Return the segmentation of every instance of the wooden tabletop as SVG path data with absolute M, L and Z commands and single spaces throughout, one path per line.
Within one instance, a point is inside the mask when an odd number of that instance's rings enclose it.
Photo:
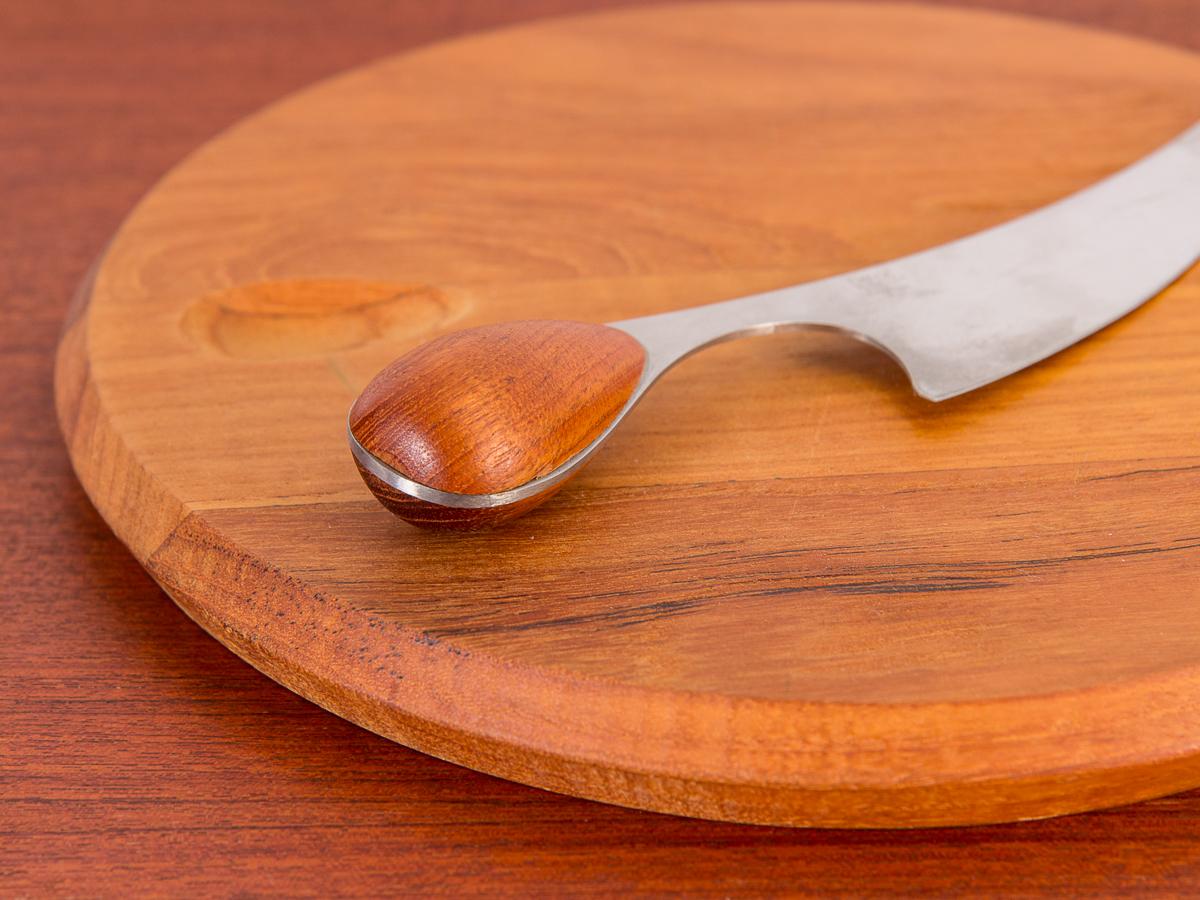
M 51 358 L 68 299 L 84 271 L 140 194 L 189 150 L 264 103 L 330 73 L 403 48 L 508 21 L 604 5 L 584 0 L 538 0 L 392 4 L 362 0 L 325 5 L 219 0 L 206 5 L 8 1 L 0 12 L 0 364 L 7 377 L 0 399 L 0 556 L 6 616 L 0 642 L 0 893 L 7 895 L 144 893 L 179 894 L 387 894 L 553 890 L 574 893 L 688 890 L 719 895 L 778 893 L 911 895 L 927 893 L 1111 895 L 1120 892 L 1200 892 L 1200 791 L 1108 812 L 1012 826 L 901 832 L 807 831 L 717 824 L 642 813 L 543 793 L 437 761 L 370 734 L 296 697 L 241 662 L 192 624 L 156 587 L 101 522 L 73 477 L 52 413 Z M 1200 49 L 1200 11 L 1193 0 L 1008 0 L 974 4 L 1030 12 L 1113 28 Z

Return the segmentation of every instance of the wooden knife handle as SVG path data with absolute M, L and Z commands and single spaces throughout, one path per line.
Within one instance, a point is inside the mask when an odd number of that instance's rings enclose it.
M 349 431 L 374 458 L 404 477 L 425 486 L 452 493 L 483 495 L 509 491 L 553 470 L 598 437 L 631 397 L 645 365 L 645 353 L 639 342 L 622 331 L 603 325 L 567 321 L 533 320 L 483 326 L 448 334 L 414 349 L 384 368 L 367 386 L 350 410 Z M 469 530 L 498 524 L 543 503 L 562 483 L 518 502 L 481 508 L 462 508 L 439 505 L 401 492 L 358 465 L 367 486 L 387 509 L 416 525 Z

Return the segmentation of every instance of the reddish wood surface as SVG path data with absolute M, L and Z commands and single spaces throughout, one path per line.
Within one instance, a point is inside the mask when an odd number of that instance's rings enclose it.
M 715 894 L 778 892 L 845 894 L 1194 892 L 1200 889 L 1200 791 L 1109 812 L 1025 825 L 900 833 L 805 832 L 696 822 L 611 808 L 511 785 L 415 754 L 324 713 L 249 669 L 191 625 L 159 592 L 96 516 L 72 477 L 51 413 L 51 358 L 66 300 L 102 242 L 153 178 L 207 136 L 261 104 L 318 76 L 401 47 L 499 21 L 588 4 L 339 4 L 337 10 L 289 4 L 107 5 L 10 3 L 0 10 L 0 183 L 8 203 L 0 228 L 0 343 L 8 389 L 0 395 L 0 464 L 6 623 L 0 643 L 4 730 L 0 748 L 0 885 L 5 894 L 119 893 L 133 884 L 161 893 L 308 893 L 557 888 L 599 892 L 686 887 Z M 1200 18 L 1193 0 L 1149 0 L 1136 4 L 1031 1 L 989 5 L 1040 11 L 1200 47 Z
M 387 366 L 369 383 L 350 410 L 349 426 L 356 439 L 377 459 L 416 482 L 447 492 L 478 494 L 505 492 L 553 470 L 597 438 L 626 404 L 642 372 L 645 353 L 637 341 L 618 330 L 591 323 L 543 320 L 493 324 L 451 333 L 412 350 Z M 498 524 L 548 499 L 554 488 L 513 504 L 479 509 L 459 509 L 426 503 L 391 489 L 359 466 L 360 474 L 385 507 L 414 524 L 470 529 Z

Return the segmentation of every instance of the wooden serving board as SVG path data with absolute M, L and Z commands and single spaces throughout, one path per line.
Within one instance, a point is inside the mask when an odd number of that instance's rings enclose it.
M 471 324 L 536 317 L 605 321 L 708 302 L 833 274 L 943 242 L 1058 199 L 1144 154 L 1200 117 L 1200 59 L 1180 51 L 1043 21 L 906 5 L 733 3 L 623 11 L 544 21 L 438 45 L 350 72 L 267 108 L 200 149 L 165 178 L 129 217 L 82 288 L 60 345 L 57 410 L 78 473 L 99 510 L 154 578 L 205 630 L 281 683 L 360 725 L 441 758 L 552 790 L 655 810 L 751 822 L 853 827 L 998 822 L 1120 803 L 1200 785 L 1200 279 L 1194 274 L 1099 336 L 1004 382 L 938 406 L 914 398 L 896 365 L 839 335 L 785 335 L 727 344 L 691 358 L 657 386 L 587 471 L 546 507 L 496 532 L 466 535 L 420 532 L 383 511 L 360 482 L 344 439 L 346 409 L 375 371 L 417 342 Z

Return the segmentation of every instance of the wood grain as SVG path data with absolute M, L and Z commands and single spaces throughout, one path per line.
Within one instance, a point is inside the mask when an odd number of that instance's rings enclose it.
M 1127 893 L 1187 894 L 1200 887 L 1199 796 L 1195 792 L 1114 811 L 1011 826 L 888 833 L 751 828 L 644 814 L 535 791 L 432 760 L 341 722 L 256 674 L 188 624 L 117 544 L 75 484 L 50 417 L 49 362 L 66 298 L 125 210 L 164 167 L 223 125 L 288 89 L 407 43 L 579 4 L 539 3 L 412 5 L 343 3 L 334 17 L 314 5 L 213 3 L 200 6 L 113 4 L 97 7 L 10 3 L 0 21 L 3 107 L 0 175 L 13 215 L 0 222 L 0 343 L 9 389 L 0 393 L 0 463 L 8 489 L 0 494 L 7 623 L 0 640 L 6 731 L 0 746 L 0 882 L 10 894 L 188 893 L 321 894 L 554 889 L 575 892 L 690 890 L 702 894 L 912 895 L 938 893 L 1103 896 Z M 1058 15 L 1200 48 L 1200 29 L 1191 0 L 1147 0 L 1138 4 L 1012 0 L 1004 7 Z M 123 52 L 112 54 L 113 28 L 123 35 Z
M 624 332 L 595 323 L 546 320 L 502 323 L 455 331 L 409 351 L 387 366 L 368 383 L 351 408 L 348 425 L 356 440 L 376 459 L 412 481 L 447 492 L 470 494 L 499 493 L 516 488 L 552 471 L 598 438 L 627 403 L 642 373 L 646 353 L 638 342 Z M 455 508 L 425 502 L 392 489 L 358 465 L 360 475 L 385 507 L 413 524 L 470 530 L 500 524 L 548 500 L 564 483 L 521 501 L 485 508 Z

